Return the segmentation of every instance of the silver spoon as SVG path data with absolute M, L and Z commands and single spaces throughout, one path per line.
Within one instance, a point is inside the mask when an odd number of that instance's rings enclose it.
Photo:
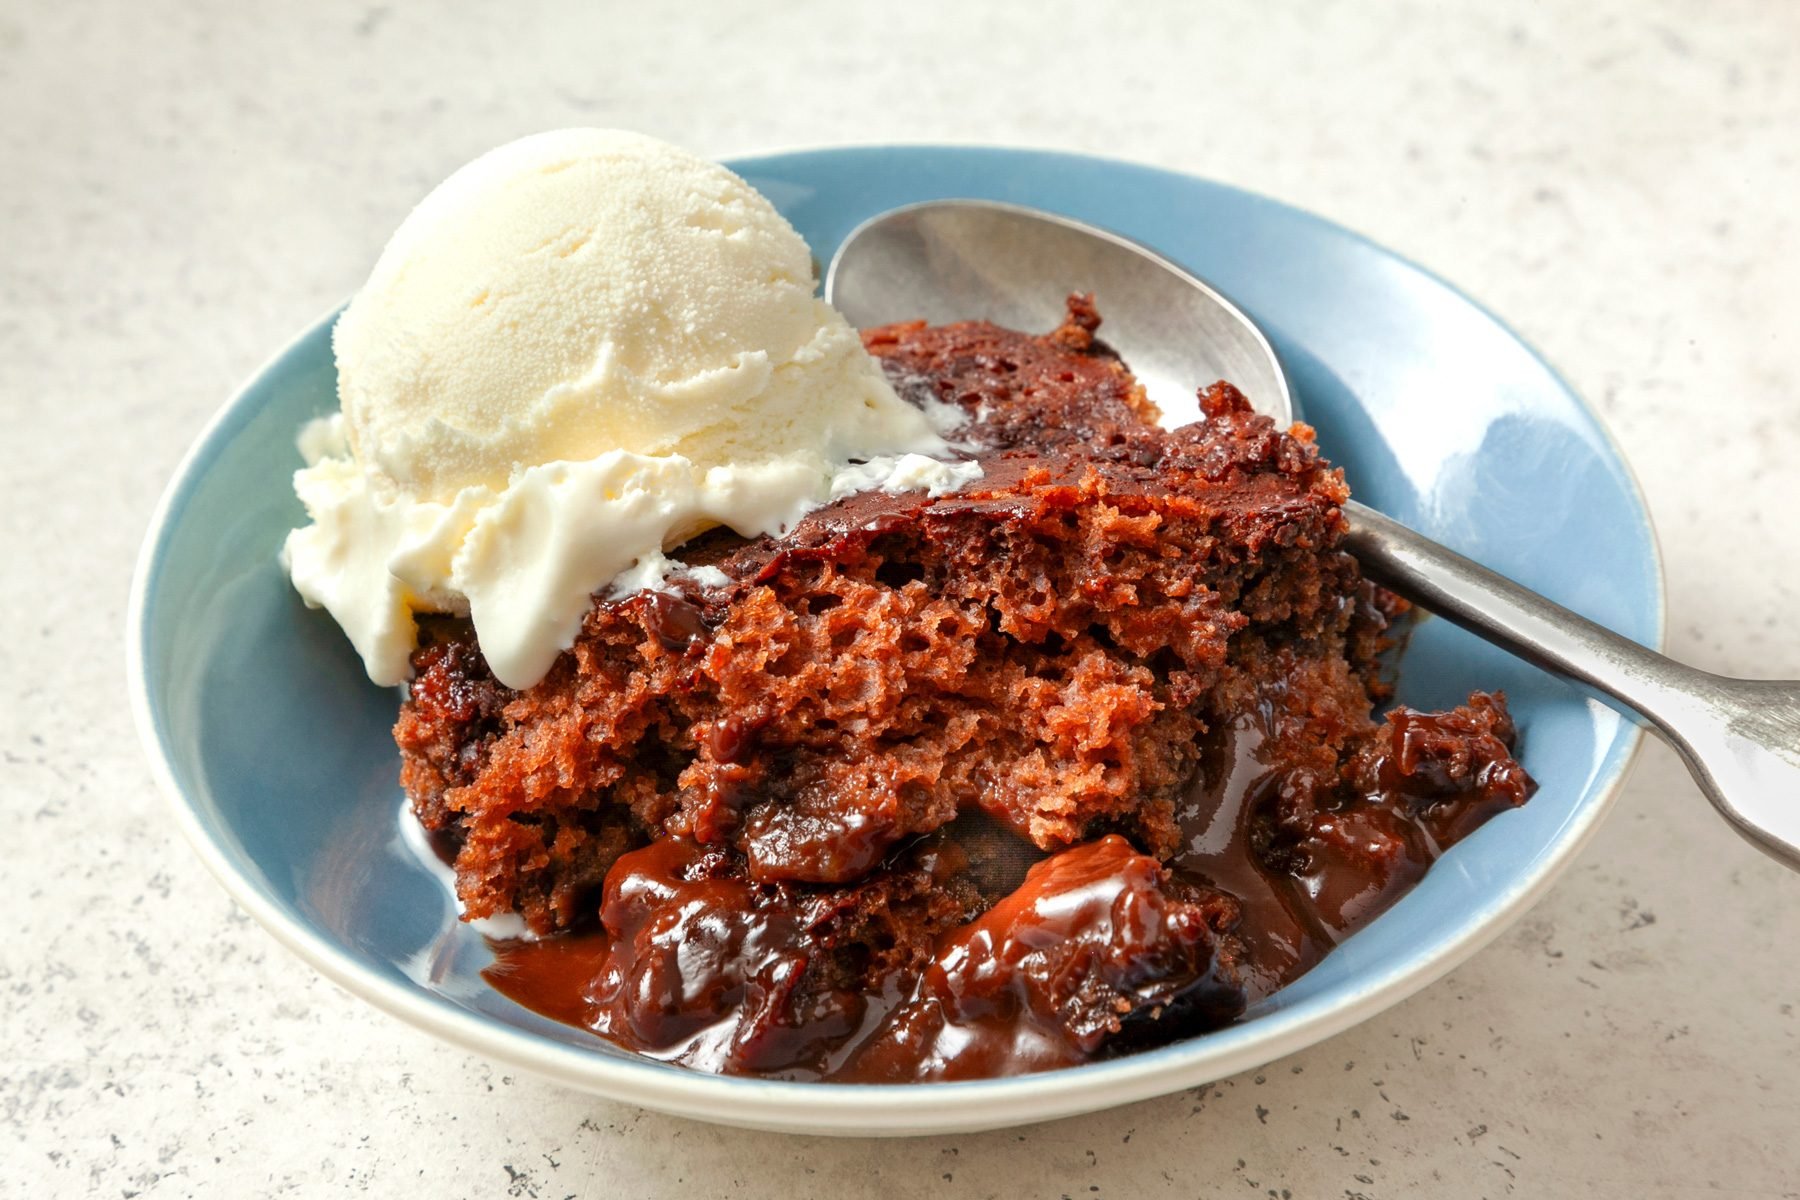
M 1122 356 L 1172 423 L 1194 419 L 1196 388 L 1219 378 L 1232 381 L 1280 424 L 1291 423 L 1293 410 L 1287 378 L 1266 338 L 1244 314 L 1205 282 L 1137 242 L 1074 220 L 1022 207 L 983 201 L 943 200 L 895 209 L 864 222 L 845 239 L 826 273 L 826 298 L 854 324 L 864 327 L 915 318 L 936 322 L 981 318 L 1026 331 L 1052 328 L 1061 321 L 1068 280 L 1101 297 L 1107 318 L 1106 339 Z M 1352 500 L 1348 544 L 1372 579 L 1543 669 L 1585 684 L 1652 727 L 1676 749 L 1715 808 L 1747 839 L 1790 868 L 1800 869 L 1800 682 L 1730 679 L 1685 666 L 1605 629 Z

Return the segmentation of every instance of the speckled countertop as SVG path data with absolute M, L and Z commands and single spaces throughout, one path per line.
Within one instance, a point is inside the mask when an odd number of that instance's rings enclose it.
M 1545 901 L 1500 941 L 1444 981 L 1350 1032 L 1258 1072 L 1102 1115 L 1011 1132 L 888 1143 L 781 1138 L 664 1119 L 515 1076 L 417 1034 L 321 980 L 239 913 L 180 840 L 142 760 L 123 695 L 121 633 L 130 566 L 150 508 L 184 447 L 228 391 L 292 332 L 355 287 L 408 205 L 462 160 L 515 134 L 569 123 L 627 124 L 717 155 L 784 145 L 906 139 L 992 141 L 1104 152 L 1213 176 L 1317 210 L 1429 264 L 1505 316 L 1600 408 L 1641 476 L 1667 555 L 1673 653 L 1717 671 L 1800 676 L 1800 183 L 1800 7 L 1779 2 L 1401 3 L 1089 4 L 457 5 L 465 20 L 432 19 L 421 5 L 16 0 L 0 8 L 0 677 L 0 862 L 10 933 L 0 944 L 0 1196 L 499 1195 L 1304 1197 L 1800 1195 L 1800 882 L 1741 843 L 1705 807 L 1669 751 L 1651 745 L 1609 824 Z

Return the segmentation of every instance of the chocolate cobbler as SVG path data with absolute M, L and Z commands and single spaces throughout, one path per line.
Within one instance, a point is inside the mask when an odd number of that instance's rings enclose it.
M 540 939 L 498 943 L 489 981 L 522 1004 L 645 1054 L 706 1070 L 793 1079 L 885 1082 L 964 1079 L 1061 1067 L 1217 1027 L 1301 973 L 1415 882 L 1449 845 L 1531 794 L 1503 696 L 1477 693 L 1451 712 L 1373 711 L 1388 695 L 1377 663 L 1404 604 L 1367 581 L 1343 546 L 1345 486 L 1302 426 L 1280 431 L 1224 382 L 1204 390 L 1202 421 L 1165 431 L 1126 366 L 1099 340 L 1092 302 L 1073 296 L 1063 326 L 1039 337 L 978 323 L 877 328 L 864 339 L 904 398 L 962 410 L 961 438 L 985 476 L 953 494 L 860 492 L 812 513 L 781 537 L 746 540 L 716 530 L 684 545 L 672 589 L 596 601 L 574 645 L 535 687 L 513 692 L 492 679 L 468 622 L 440 617 L 426 623 L 396 735 L 416 816 L 451 852 L 461 902 L 471 918 L 517 912 Z

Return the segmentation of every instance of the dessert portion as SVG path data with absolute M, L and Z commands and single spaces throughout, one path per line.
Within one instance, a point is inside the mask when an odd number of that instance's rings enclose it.
M 1225 382 L 1201 392 L 1202 421 L 1165 431 L 1083 295 L 1052 332 L 909 324 L 855 334 L 812 296 L 798 237 L 736 177 L 641 138 L 579 130 L 504 148 L 451 179 L 404 226 L 337 332 L 344 414 L 309 434 L 312 464 L 296 478 L 314 523 L 289 539 L 288 560 L 301 593 L 339 617 L 378 682 L 411 676 L 394 732 L 412 811 L 451 861 L 465 918 L 516 917 L 535 936 L 498 943 L 489 982 L 524 1005 L 651 1056 L 709 1071 L 875 1083 L 974 1078 L 1070 1065 L 1227 1024 L 1399 897 L 1453 841 L 1531 794 L 1502 697 L 1478 693 L 1450 713 L 1388 712 L 1379 660 L 1403 603 L 1367 582 L 1343 546 L 1345 486 L 1302 426 L 1280 431 Z
M 1126 368 L 1100 343 L 1092 304 L 1076 297 L 1064 327 L 1039 338 L 980 324 L 874 330 L 864 338 L 905 397 L 960 407 L 984 477 L 950 495 L 864 493 L 809 514 L 784 535 L 749 540 L 714 532 L 682 549 L 718 577 L 595 604 L 572 649 L 535 689 L 509 693 L 484 675 L 477 641 L 456 621 L 431 624 L 397 729 L 406 785 L 427 825 L 452 833 L 462 903 L 471 915 L 518 911 L 541 934 L 586 927 L 598 903 L 602 933 L 576 952 L 551 942 L 507 946 L 489 980 L 527 1004 L 556 1009 L 623 1045 L 705 1069 L 844 1080 L 956 1079 L 1054 1067 L 1216 1026 L 1309 967 L 1345 934 L 1392 902 L 1455 838 L 1530 794 L 1501 699 L 1479 694 L 1453 713 L 1370 715 L 1384 692 L 1376 661 L 1400 602 L 1369 585 L 1341 547 L 1343 484 L 1300 429 L 1281 433 L 1226 384 L 1206 390 L 1202 423 L 1160 430 Z

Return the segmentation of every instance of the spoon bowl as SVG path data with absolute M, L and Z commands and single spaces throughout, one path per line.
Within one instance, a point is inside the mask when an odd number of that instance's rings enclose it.
M 1107 320 L 1102 338 L 1125 359 L 1170 428 L 1198 419 L 1197 385 L 1228 379 L 1261 411 L 1286 426 L 1295 417 L 1289 386 L 1281 362 L 1262 331 L 1226 297 L 1184 268 L 1142 244 L 1069 218 L 994 201 L 950 200 L 906 206 L 880 215 L 853 230 L 827 272 L 826 296 L 855 326 L 866 327 L 920 319 L 936 324 L 978 316 L 1005 327 L 1025 330 L 1054 328 L 1063 318 L 1065 296 L 1077 291 L 1102 297 Z

